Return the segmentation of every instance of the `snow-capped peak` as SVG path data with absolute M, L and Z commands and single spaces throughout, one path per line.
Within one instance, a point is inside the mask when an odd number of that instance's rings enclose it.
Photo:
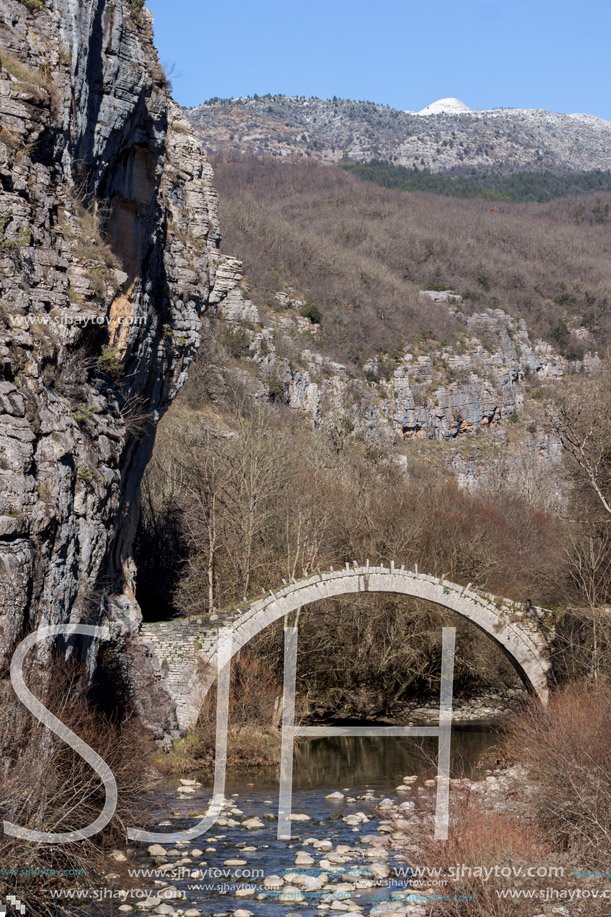
M 455 98 L 445 98 L 432 103 L 417 113 L 420 115 L 453 114 L 467 113 L 471 111 L 463 102 Z

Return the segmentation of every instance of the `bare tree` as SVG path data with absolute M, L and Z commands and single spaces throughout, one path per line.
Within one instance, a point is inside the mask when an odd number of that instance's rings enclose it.
M 562 444 L 576 478 L 577 484 L 590 490 L 607 517 L 611 522 L 611 386 L 607 373 L 601 373 L 597 376 L 575 379 L 557 403 L 549 407 L 548 415 L 551 428 Z

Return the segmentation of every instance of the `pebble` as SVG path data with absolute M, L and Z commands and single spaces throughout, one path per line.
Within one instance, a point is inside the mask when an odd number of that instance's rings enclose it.
M 148 847 L 148 851 L 149 855 L 153 857 L 157 857 L 161 856 L 165 858 L 167 855 L 166 849 L 160 845 L 156 844 Z
M 296 855 L 295 864 L 297 866 L 312 866 L 315 862 L 314 858 L 310 855 L 304 852 L 300 852 Z
M 344 799 L 345 797 L 344 793 L 340 792 L 341 791 L 337 791 L 330 794 L 329 794 L 325 797 L 326 799 L 339 800 Z
M 109 856 L 115 861 L 121 863 L 127 862 L 127 856 L 122 851 L 118 850 L 113 850 Z
M 258 817 L 255 817 L 244 820 L 242 823 L 242 827 L 251 830 L 255 830 L 264 828 L 264 824 Z
M 264 888 L 269 889 L 275 889 L 280 888 L 284 883 L 284 879 L 281 877 L 276 875 L 272 875 L 265 878 L 262 883 Z
M 291 903 L 297 901 L 304 901 L 305 897 L 299 888 L 295 886 L 286 885 L 276 900 L 283 902 Z

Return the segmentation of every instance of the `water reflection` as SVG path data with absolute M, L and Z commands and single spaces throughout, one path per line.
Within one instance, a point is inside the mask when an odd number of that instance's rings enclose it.
M 407 774 L 434 775 L 437 770 L 437 740 L 433 738 L 343 737 L 309 738 L 296 740 L 294 756 L 294 791 L 320 788 L 325 790 L 351 786 L 356 789 L 369 788 L 391 792 Z M 488 765 L 481 759 L 498 742 L 498 732 L 492 727 L 478 726 L 457 726 L 452 731 L 452 776 L 475 776 Z

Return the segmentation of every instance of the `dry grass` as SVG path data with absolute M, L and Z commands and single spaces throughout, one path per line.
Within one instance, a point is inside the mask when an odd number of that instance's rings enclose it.
M 57 906 L 49 896 L 49 890 L 60 887 L 98 884 L 100 875 L 108 869 L 107 855 L 110 849 L 124 842 L 126 825 L 142 824 L 145 818 L 142 769 L 153 749 L 133 721 L 113 722 L 90 708 L 85 700 L 82 675 L 76 666 L 58 662 L 46 674 L 32 669 L 25 681 L 51 711 L 100 754 L 113 770 L 119 789 L 119 803 L 114 819 L 104 831 L 91 839 L 63 845 L 41 845 L 4 835 L 0 836 L 0 856 L 3 866 L 16 871 L 16 876 L 0 875 L 0 895 L 14 894 L 26 904 L 29 913 L 40 915 L 57 915 Z M 99 777 L 70 747 L 51 736 L 48 730 L 33 722 L 14 694 L 8 680 L 1 683 L 2 703 L 0 710 L 0 805 L 2 818 L 24 827 L 45 831 L 60 832 L 85 827 L 100 814 L 104 802 L 104 792 Z M 28 877 L 21 874 L 30 867 L 40 870 L 76 870 L 72 877 L 60 875 Z
M 557 850 L 569 849 L 580 863 L 591 868 L 607 868 L 611 859 L 611 684 L 606 680 L 569 685 L 553 696 L 547 708 L 531 702 L 512 722 L 507 735 L 507 751 L 527 767 L 529 775 L 535 786 L 532 801 L 534 815 Z
M 235 769 L 258 767 L 278 763 L 280 750 L 280 733 L 278 729 L 282 688 L 275 674 L 248 651 L 243 651 L 239 657 L 232 660 L 228 745 L 228 767 Z M 216 739 L 216 713 L 217 697 L 215 684 L 205 697 L 198 722 L 192 734 L 188 738 L 177 743 L 173 754 L 159 762 L 160 767 L 170 773 L 189 773 L 195 770 L 209 770 L 214 766 Z
M 496 866 L 517 872 L 533 866 L 547 866 L 555 863 L 551 849 L 542 831 L 531 822 L 515 815 L 482 810 L 479 800 L 471 794 L 453 790 L 451 794 L 451 825 L 448 841 L 435 841 L 431 823 L 404 829 L 405 860 L 410 866 L 441 870 L 448 882 L 443 886 L 430 889 L 431 894 L 462 899 L 435 902 L 427 907 L 427 913 L 439 917 L 519 917 L 533 914 L 532 901 L 499 898 L 498 891 L 508 889 L 532 888 L 539 880 L 497 876 L 490 872 Z M 433 800 L 430 796 L 423 803 L 424 810 L 432 816 Z M 466 867 L 457 877 L 448 870 L 457 867 Z M 413 892 L 425 892 L 423 885 L 418 885 Z M 548 887 L 555 881 L 545 878 Z M 488 878 L 482 868 L 488 870 Z
M 32 70 L 25 65 L 20 59 L 8 52 L 4 51 L 0 51 L 0 65 L 12 75 L 17 81 L 41 88 L 47 88 L 48 78 L 43 74 Z
M 504 754 L 525 767 L 525 775 L 510 792 L 477 793 L 470 789 L 453 787 L 450 796 L 450 828 L 448 841 L 434 841 L 432 822 L 435 800 L 431 794 L 418 799 L 418 817 L 399 825 L 405 859 L 411 867 L 438 868 L 449 882 L 436 890 L 451 899 L 434 903 L 428 913 L 437 917 L 524 917 L 549 911 L 540 899 L 501 898 L 497 892 L 505 891 L 563 894 L 565 899 L 550 897 L 550 907 L 567 904 L 567 891 L 574 894 L 571 913 L 589 917 L 609 917 L 608 902 L 600 897 L 611 852 L 611 687 L 607 682 L 596 685 L 573 684 L 554 694 L 547 709 L 533 699 L 513 720 L 507 730 Z M 527 868 L 555 870 L 551 873 L 527 876 Z M 488 875 L 474 872 L 477 867 L 499 868 Z M 579 875 L 582 870 L 599 871 L 599 878 Z M 575 897 L 577 890 L 585 891 L 589 897 Z M 452 875 L 451 868 L 467 867 Z

